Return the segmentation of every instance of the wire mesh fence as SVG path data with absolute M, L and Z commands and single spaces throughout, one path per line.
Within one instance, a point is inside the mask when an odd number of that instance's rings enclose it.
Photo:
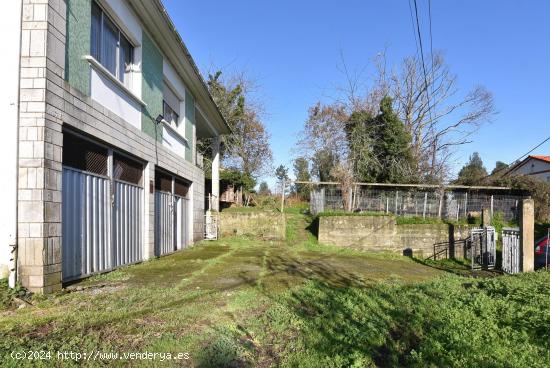
M 351 190 L 346 192 L 346 199 L 342 190 L 336 185 L 322 185 L 312 189 L 310 193 L 310 212 L 314 214 L 327 211 L 381 212 L 400 216 L 431 217 L 436 217 L 448 219 L 456 219 L 467 218 L 469 214 L 480 212 L 484 209 L 488 209 L 492 214 L 500 213 L 505 221 L 516 220 L 518 216 L 518 206 L 524 195 L 496 189 L 468 189 L 405 187 L 383 187 L 355 185 Z

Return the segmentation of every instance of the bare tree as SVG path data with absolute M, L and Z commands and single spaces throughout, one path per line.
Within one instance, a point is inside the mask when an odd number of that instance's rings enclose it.
M 495 112 L 494 101 L 491 93 L 482 86 L 478 86 L 468 93 L 460 97 L 457 82 L 457 77 L 451 73 L 441 53 L 436 53 L 428 73 L 424 75 L 421 62 L 418 58 L 408 57 L 403 61 L 400 71 L 391 74 L 389 90 L 394 99 L 398 113 L 410 132 L 413 139 L 412 143 L 413 151 L 420 165 L 420 169 L 425 178 L 433 180 L 442 180 L 447 176 L 449 168 L 449 162 L 457 147 L 471 142 L 472 137 L 483 123 L 490 121 Z M 379 74 L 385 72 L 379 69 Z
M 492 94 L 482 86 L 478 86 L 466 94 L 461 94 L 457 84 L 457 76 L 453 75 L 440 52 L 433 54 L 433 65 L 428 65 L 425 76 L 421 60 L 416 56 L 406 57 L 397 68 L 388 68 L 385 52 L 381 52 L 373 60 L 374 72 L 369 81 L 363 81 L 365 67 L 358 72 L 350 70 L 342 57 L 340 69 L 345 79 L 344 84 L 336 88 L 338 96 L 333 100 L 349 114 L 354 111 L 363 110 L 375 114 L 382 98 L 389 95 L 393 98 L 394 108 L 412 136 L 412 150 L 418 165 L 418 174 L 423 180 L 440 182 L 448 178 L 451 163 L 458 147 L 471 142 L 474 135 L 482 124 L 489 122 L 496 112 Z

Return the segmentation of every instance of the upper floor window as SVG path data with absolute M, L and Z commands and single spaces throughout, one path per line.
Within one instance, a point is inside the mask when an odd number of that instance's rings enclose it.
M 165 121 L 169 123 L 172 127 L 178 129 L 180 122 L 180 107 L 181 101 L 168 85 L 165 82 L 163 93 L 163 116 Z
M 91 37 L 91 55 L 109 71 L 114 76 L 119 80 L 127 87 L 131 88 L 131 74 L 132 70 L 134 49 L 132 45 L 123 34 L 95 2 L 92 2 Z

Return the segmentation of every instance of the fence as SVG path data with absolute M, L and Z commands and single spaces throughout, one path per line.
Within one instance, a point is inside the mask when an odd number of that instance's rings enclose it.
M 310 211 L 314 214 L 325 211 L 335 210 L 391 213 L 400 216 L 436 217 L 450 219 L 467 218 L 469 213 L 480 212 L 484 209 L 489 209 L 491 213 L 501 213 L 505 221 L 518 219 L 518 206 L 524 195 L 512 193 L 508 188 L 474 187 L 448 187 L 444 188 L 411 186 L 393 186 L 389 187 L 370 185 L 355 185 L 344 200 L 341 189 L 336 185 L 324 185 L 315 187 L 310 193 Z

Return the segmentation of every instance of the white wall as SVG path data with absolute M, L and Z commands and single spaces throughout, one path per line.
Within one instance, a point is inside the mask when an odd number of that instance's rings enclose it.
M 522 165 L 513 172 L 514 174 L 525 175 L 529 175 L 542 181 L 550 182 L 550 163 L 545 162 L 540 160 L 530 158 Z
M 170 149 L 180 156 L 185 157 L 185 148 L 187 147 L 187 143 L 185 139 L 178 133 L 173 131 L 173 129 L 169 128 L 165 125 L 163 125 L 162 140 L 162 145 Z
M 21 26 L 21 0 L 11 0 L 3 3 L 2 8 L 3 18 L 0 24 L 0 34 L 4 35 L 2 39 L 2 58 L 0 58 L 0 80 L 2 84 L 0 91 L 0 115 L 2 119 L 2 133 L 0 137 L 0 142 L 2 157 L 0 161 L 0 171 L 2 175 L 0 182 L 0 203 L 2 207 L 0 214 L 0 278 L 6 277 L 10 256 L 11 244 L 15 244 L 16 239 L 17 199 L 17 146 L 19 77 Z
M 141 105 L 137 102 L 102 73 L 97 71 L 94 67 L 92 67 L 91 74 L 91 98 L 101 104 L 106 108 L 122 118 L 129 123 L 139 129 L 141 129 Z

